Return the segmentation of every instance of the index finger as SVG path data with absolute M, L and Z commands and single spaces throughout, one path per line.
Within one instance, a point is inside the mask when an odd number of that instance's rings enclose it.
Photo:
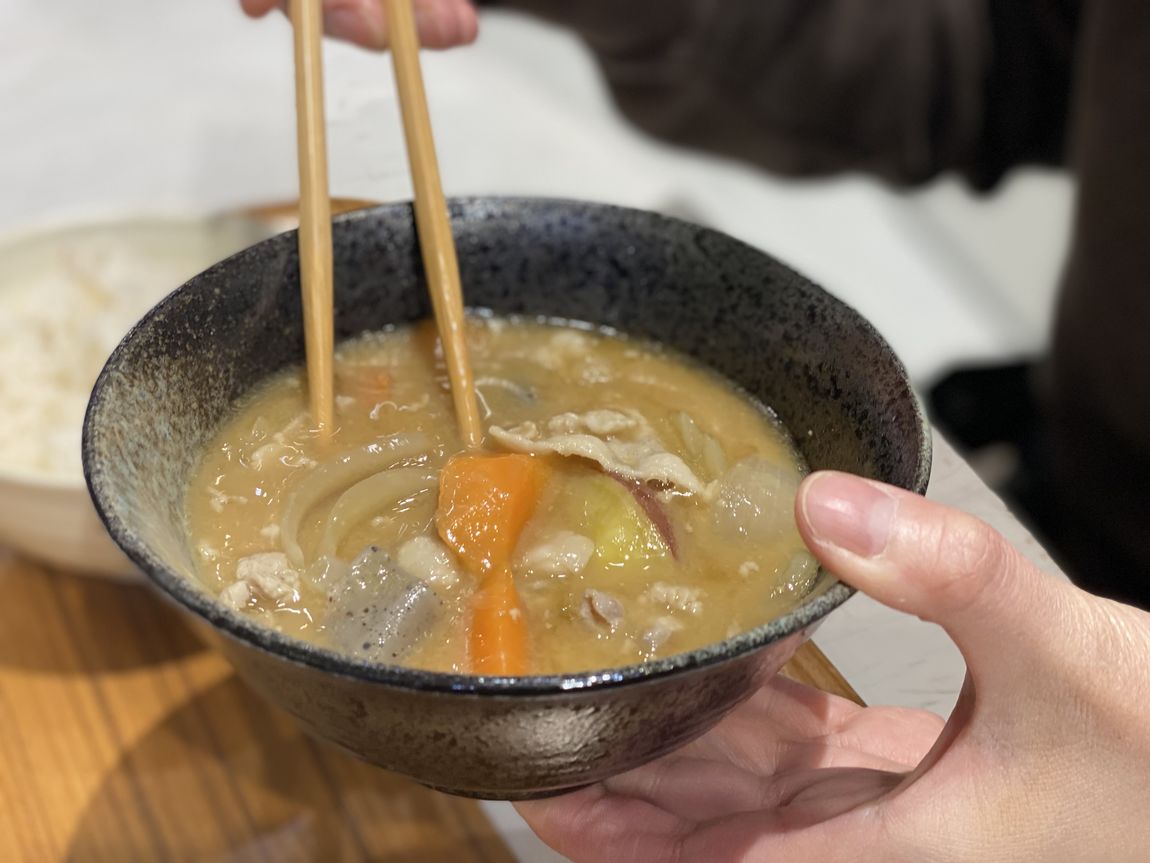
M 252 17 L 261 17 L 280 5 L 279 0 L 240 0 L 241 7 L 246 14 Z
M 470 0 L 412 0 L 421 47 L 432 49 L 444 49 L 470 44 L 478 36 L 478 21 L 475 9 Z M 381 0 L 324 0 L 323 5 L 325 31 L 332 37 L 375 50 L 385 50 L 388 46 L 386 21 Z M 285 0 L 240 0 L 241 7 L 250 17 L 262 17 L 272 10 L 278 8 L 290 15 L 289 3 Z

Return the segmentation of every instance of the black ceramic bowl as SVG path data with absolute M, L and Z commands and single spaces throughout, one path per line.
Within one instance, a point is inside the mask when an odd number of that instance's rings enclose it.
M 559 676 L 502 679 L 441 674 L 355 661 L 263 628 L 221 606 L 197 585 L 184 528 L 183 491 L 203 447 L 241 396 L 270 374 L 303 358 L 296 236 L 291 232 L 252 247 L 196 277 L 153 309 L 116 349 L 95 386 L 85 423 L 83 459 L 92 498 L 114 539 L 166 594 L 221 632 L 224 651 L 247 682 L 314 733 L 382 766 L 453 793 L 496 798 L 525 798 L 579 786 L 639 765 L 703 733 L 781 667 L 817 622 L 851 594 L 826 572 L 794 611 L 763 626 L 715 645 L 644 665 Z M 671 345 L 715 368 L 776 409 L 812 468 L 839 468 L 922 492 L 929 474 L 929 437 L 903 367 L 883 340 L 857 313 L 767 255 L 714 231 L 650 213 L 569 200 L 471 199 L 452 202 L 452 216 L 468 304 L 504 313 L 557 316 L 594 322 Z M 394 205 L 341 217 L 334 226 L 337 337 L 341 338 L 430 314 L 410 205 Z

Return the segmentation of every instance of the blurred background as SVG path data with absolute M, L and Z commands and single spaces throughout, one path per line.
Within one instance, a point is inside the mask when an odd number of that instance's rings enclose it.
M 972 196 L 958 180 L 943 179 L 915 193 L 897 193 L 861 176 L 814 182 L 781 181 L 760 170 L 658 143 L 629 126 L 613 107 L 592 58 L 574 36 L 521 15 L 493 10 L 484 14 L 480 41 L 470 48 L 426 56 L 426 75 L 448 194 L 529 194 L 590 198 L 668 212 L 719 228 L 778 255 L 863 312 L 891 342 L 921 386 L 955 363 L 1034 353 L 1044 342 L 1068 225 L 1073 186 L 1061 172 L 1017 171 L 991 197 Z M 0 233 L 112 215 L 208 213 L 296 196 L 291 29 L 279 15 L 257 23 L 244 18 L 233 0 L 198 2 L 8 0 L 0 6 L 0 134 L 6 158 L 0 161 Z M 332 194 L 388 201 L 411 196 L 388 58 L 330 42 L 326 56 Z

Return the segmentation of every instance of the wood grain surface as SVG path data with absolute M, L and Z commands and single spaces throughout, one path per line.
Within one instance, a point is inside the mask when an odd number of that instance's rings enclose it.
M 146 589 L 53 572 L 0 552 L 0 861 L 236 861 L 437 861 L 498 863 L 514 860 L 475 802 L 439 794 L 304 736 L 287 716 L 250 693 L 219 655 L 204 645 L 177 611 Z M 837 672 L 811 644 L 799 653 L 786 672 L 795 679 L 854 696 Z

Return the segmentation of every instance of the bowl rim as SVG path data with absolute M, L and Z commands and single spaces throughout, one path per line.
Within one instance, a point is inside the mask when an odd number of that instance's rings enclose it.
M 487 676 L 425 670 L 352 658 L 262 625 L 225 606 L 190 579 L 167 567 L 115 512 L 100 490 L 104 470 L 99 452 L 97 420 L 101 412 L 107 380 L 115 374 L 126 345 L 182 295 L 188 285 L 270 243 L 285 243 L 297 232 L 287 231 L 248 247 L 212 266 L 162 299 L 135 324 L 110 355 L 95 384 L 83 421 L 82 456 L 85 480 L 98 515 L 115 542 L 165 596 L 208 623 L 230 639 L 298 665 L 350 679 L 407 690 L 471 696 L 544 696 L 632 685 L 735 660 L 785 638 L 806 631 L 857 592 L 820 565 L 817 587 L 791 611 L 735 636 L 671 656 L 620 667 L 547 675 Z M 655 212 L 579 199 L 524 196 L 468 196 L 449 198 L 449 205 L 588 207 L 685 226 L 704 231 L 773 260 L 855 316 L 860 326 L 886 350 L 910 396 L 920 432 L 915 475 L 909 491 L 925 493 L 932 461 L 932 438 L 923 407 L 912 387 L 904 364 L 874 326 L 853 308 L 763 250 L 714 229 Z M 412 210 L 411 201 L 400 201 L 339 215 L 332 220 L 337 225 L 375 218 L 381 212 Z

